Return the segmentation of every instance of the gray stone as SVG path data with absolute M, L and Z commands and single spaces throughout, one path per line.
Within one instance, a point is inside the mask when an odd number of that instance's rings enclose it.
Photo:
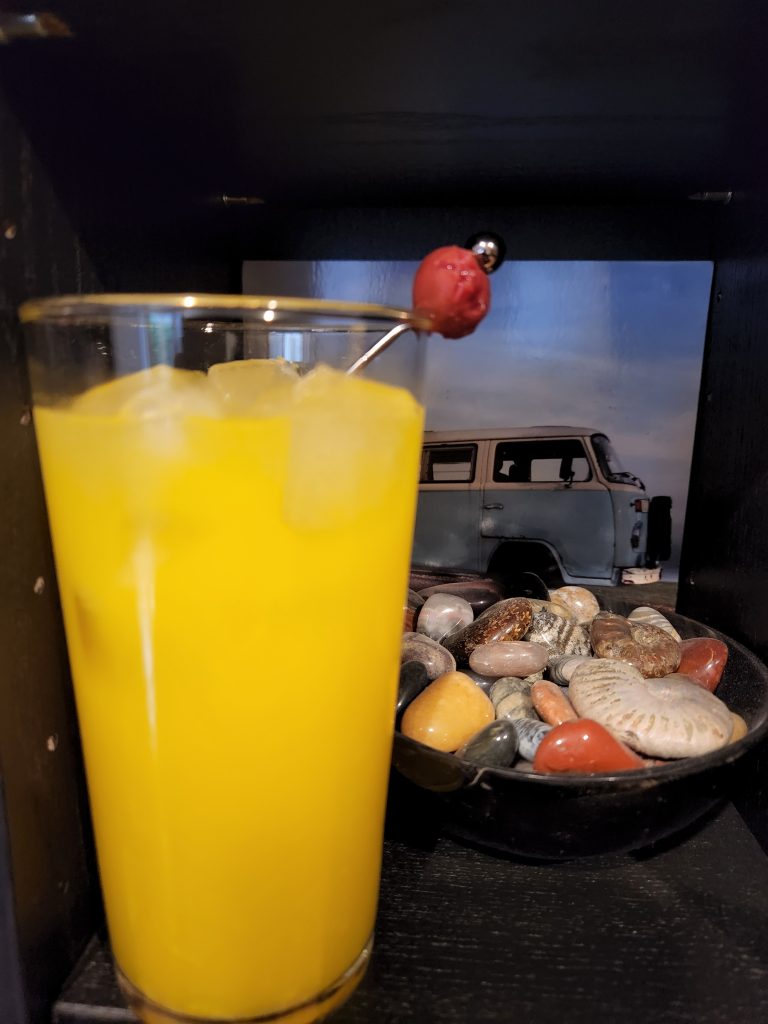
M 516 756 L 518 748 L 518 737 L 514 726 L 511 721 L 498 720 L 489 724 L 473 737 L 461 748 L 456 752 L 456 756 L 478 765 L 494 767 L 507 767 L 512 764 Z
M 542 722 L 521 718 L 513 722 L 518 739 L 519 756 L 526 761 L 533 762 L 538 747 L 546 734 L 551 731 L 552 726 Z
M 530 692 L 532 683 L 517 677 L 503 677 L 496 680 L 490 690 L 489 695 L 495 709 L 500 701 L 513 694 L 519 694 L 530 695 Z
M 422 663 L 426 668 L 431 681 L 448 672 L 455 671 L 456 667 L 455 659 L 447 649 L 437 642 L 422 634 L 410 632 L 403 635 L 401 646 L 401 663 L 416 661 Z
M 400 716 L 411 702 L 428 684 L 430 680 L 427 669 L 422 662 L 411 661 L 401 664 L 398 693 L 396 708 L 396 719 Z

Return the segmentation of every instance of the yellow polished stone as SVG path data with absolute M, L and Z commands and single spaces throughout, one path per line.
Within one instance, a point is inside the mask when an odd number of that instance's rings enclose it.
M 403 734 L 437 750 L 451 752 L 458 749 L 495 717 L 493 705 L 477 684 L 462 672 L 448 672 L 433 681 L 408 707 L 403 717 L 401 728 Z

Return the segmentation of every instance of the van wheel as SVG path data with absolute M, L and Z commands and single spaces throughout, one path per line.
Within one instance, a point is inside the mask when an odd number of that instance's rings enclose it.
M 540 578 L 546 588 L 553 589 L 562 586 L 564 582 L 556 561 L 548 549 L 540 545 L 520 543 L 500 546 L 494 553 L 489 563 L 487 572 L 488 576 L 498 581 L 507 591 L 514 592 L 515 587 L 530 587 L 531 583 L 523 578 L 532 574 Z M 534 594 L 524 596 L 539 596 Z

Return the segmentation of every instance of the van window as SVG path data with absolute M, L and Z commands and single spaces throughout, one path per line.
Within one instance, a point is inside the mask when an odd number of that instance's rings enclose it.
M 538 441 L 521 441 L 499 442 L 496 446 L 493 465 L 493 480 L 497 482 L 530 482 L 534 483 L 563 482 L 583 482 L 591 479 L 591 471 L 584 447 L 578 438 L 548 439 Z
M 426 447 L 423 452 L 420 483 L 437 483 L 470 482 L 474 480 L 477 445 Z
M 598 464 L 604 476 L 611 482 L 632 484 L 644 490 L 644 483 L 633 474 L 625 471 L 608 437 L 603 434 L 593 434 L 591 438 L 593 447 L 597 458 Z

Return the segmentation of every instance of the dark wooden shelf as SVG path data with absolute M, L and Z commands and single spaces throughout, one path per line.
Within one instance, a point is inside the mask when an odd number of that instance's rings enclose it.
M 485 853 L 424 830 L 420 836 L 395 834 L 386 842 L 376 949 L 368 975 L 351 1002 L 332 1019 L 338 1024 L 510 1024 L 723 1024 L 768 1020 L 768 858 L 731 805 L 677 842 L 638 854 L 556 864 L 534 864 Z M 132 1020 L 116 988 L 107 949 L 95 939 L 54 1009 L 54 1024 L 111 1024 Z

